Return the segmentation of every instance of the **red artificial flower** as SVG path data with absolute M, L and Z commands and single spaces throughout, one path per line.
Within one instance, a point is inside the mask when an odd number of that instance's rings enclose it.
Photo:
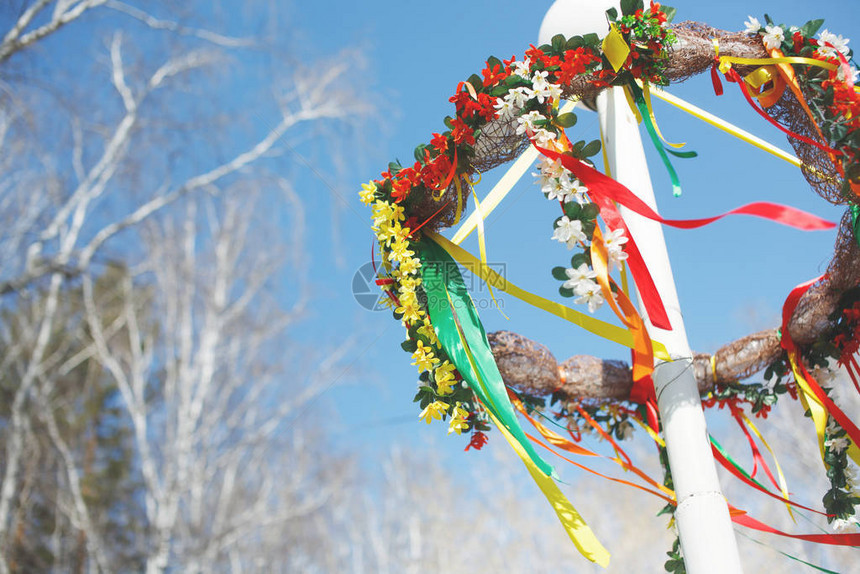
M 799 53 L 803 46 L 804 38 L 800 31 L 795 31 L 792 37 L 793 41 L 793 47 L 794 51 Z
M 508 72 L 502 68 L 500 64 L 497 64 L 491 69 L 488 64 L 482 71 L 484 79 L 483 83 L 484 87 L 488 87 L 495 86 L 508 77 Z
M 479 431 L 475 431 L 472 435 L 469 445 L 466 446 L 464 450 L 467 451 L 471 448 L 473 448 L 476 450 L 480 450 L 488 441 L 487 437 L 483 432 Z
M 538 48 L 533 45 L 530 45 L 530 49 L 526 50 L 525 55 L 532 62 L 541 62 L 543 57 L 545 56 L 544 52 Z
M 443 136 L 437 133 L 433 133 L 433 138 L 431 141 L 431 146 L 441 153 L 446 151 L 448 147 L 448 140 L 446 136 Z
M 464 142 L 470 145 L 475 145 L 474 131 L 460 119 L 459 118 L 452 120 L 452 127 L 453 125 L 452 136 L 455 143 L 459 144 Z

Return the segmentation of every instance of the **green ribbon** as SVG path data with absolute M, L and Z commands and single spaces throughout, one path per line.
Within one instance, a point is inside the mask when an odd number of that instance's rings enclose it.
M 440 245 L 425 237 L 419 244 L 418 248 L 422 263 L 422 285 L 427 295 L 427 304 L 431 322 L 441 345 L 467 383 L 482 403 L 510 433 L 524 449 L 534 464 L 546 475 L 557 479 L 554 469 L 538 455 L 519 424 L 514 408 L 508 397 L 504 383 L 495 361 L 477 311 L 465 285 L 457 263 Z
M 667 170 L 672 184 L 674 197 L 678 197 L 682 194 L 679 178 L 666 152 L 680 158 L 692 158 L 697 156 L 696 151 L 680 152 L 668 149 L 663 145 L 653 124 L 651 118 L 642 90 L 635 82 L 631 82 L 629 86 L 634 97 L 634 100 L 639 110 L 647 131 Z

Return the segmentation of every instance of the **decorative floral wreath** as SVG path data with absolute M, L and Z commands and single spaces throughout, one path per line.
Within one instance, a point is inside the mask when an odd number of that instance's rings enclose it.
M 576 115 L 558 108 L 567 86 L 578 81 L 596 89 L 624 85 L 634 110 L 640 114 L 674 179 L 666 148 L 659 144 L 648 97 L 648 85 L 668 85 L 665 68 L 677 35 L 669 25 L 676 10 L 653 2 L 646 9 L 641 0 L 624 0 L 620 16 L 613 8 L 606 13 L 612 29 L 605 39 L 593 34 L 571 37 L 555 36 L 549 44 L 528 49 L 523 60 L 489 58 L 483 70 L 460 84 L 451 99 L 457 114 L 444 120 L 447 129 L 415 149 L 415 163 L 409 167 L 393 161 L 379 179 L 363 185 L 359 198 L 370 207 L 380 255 L 377 280 L 395 317 L 408 330 L 402 346 L 420 372 L 417 401 L 424 421 L 448 420 L 448 434 L 472 433 L 466 450 L 484 446 L 490 419 L 504 423 L 503 431 L 519 439 L 514 412 L 500 404 L 512 390 L 490 388 L 491 369 L 480 357 L 490 351 L 482 328 L 468 319 L 474 312 L 454 261 L 432 231 L 459 221 L 477 169 L 473 165 L 481 150 L 492 143 L 492 129 L 505 125 L 543 152 L 536 181 L 547 199 L 561 203 L 563 214 L 554 221 L 552 238 L 576 250 L 570 265 L 553 268 L 552 275 L 561 282 L 560 293 L 593 311 L 608 302 L 631 331 L 645 330 L 629 299 L 607 274 L 625 263 L 635 250 L 621 218 L 612 217 L 612 198 L 598 198 L 587 182 L 596 181 L 590 159 L 601 151 L 600 140 L 571 142 L 564 131 L 576 123 Z M 792 67 L 819 134 L 819 141 L 792 134 L 827 153 L 842 179 L 841 194 L 851 208 L 853 229 L 858 229 L 858 192 L 860 185 L 860 95 L 854 85 L 858 72 L 849 63 L 848 40 L 820 28 L 822 20 L 811 21 L 799 28 L 776 25 L 765 15 L 765 27 L 751 16 L 745 32 L 758 36 L 774 58 L 801 64 Z M 850 438 L 837 420 L 830 417 L 824 439 L 832 489 L 824 499 L 829 520 L 847 520 L 860 500 L 851 493 L 846 453 Z M 704 405 L 738 409 L 741 403 L 750 404 L 755 415 L 765 416 L 779 394 L 798 395 L 797 386 L 783 379 L 791 369 L 787 361 L 769 368 L 765 378 L 777 378 L 770 384 L 726 386 L 705 399 Z M 851 362 L 860 340 L 860 292 L 853 292 L 840 311 L 845 314 L 837 330 L 803 356 L 814 367 L 817 356 L 833 356 L 860 374 L 860 366 Z M 756 98 L 763 108 L 780 97 L 787 86 L 773 74 L 742 78 L 731 64 L 752 65 L 737 58 L 719 58 L 718 47 L 713 70 L 716 92 L 721 93 L 717 69 L 738 85 L 754 106 Z M 620 440 L 630 434 L 632 418 L 644 419 L 641 411 L 615 404 L 590 411 Z M 634 363 L 634 376 L 646 381 L 653 355 L 642 352 Z M 526 413 L 545 403 L 539 398 L 520 395 L 513 400 Z M 649 311 L 649 316 L 658 326 L 661 313 Z M 561 415 L 575 420 L 578 414 L 562 409 Z M 598 214 L 606 221 L 605 232 L 597 223 Z M 540 467 L 540 458 L 521 443 Z M 442 319 L 438 306 L 452 309 Z M 645 402 L 642 393 L 633 402 Z

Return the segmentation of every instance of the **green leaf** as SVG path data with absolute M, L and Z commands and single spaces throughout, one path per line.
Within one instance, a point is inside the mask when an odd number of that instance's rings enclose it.
M 674 7 L 663 5 L 661 5 L 661 10 L 666 14 L 667 18 L 667 23 L 671 23 L 676 15 L 677 9 Z
M 640 9 L 644 9 L 643 0 L 621 0 L 620 4 L 621 10 L 623 15 L 633 15 L 636 11 Z
M 487 60 L 486 62 L 489 69 L 492 70 L 498 65 L 501 70 L 502 66 L 502 62 L 497 58 L 493 56 L 490 56 Z
M 490 91 L 490 95 L 497 97 L 502 97 L 506 95 L 510 89 L 507 85 L 500 85 L 495 87 Z
M 476 74 L 472 74 L 467 81 L 470 84 L 474 87 L 476 91 L 481 91 L 483 88 L 483 81 L 481 77 Z
M 824 19 L 814 19 L 816 20 L 811 20 L 806 23 L 801 27 L 801 31 L 802 35 L 808 38 L 812 38 L 818 31 L 824 22 Z
M 593 156 L 597 154 L 601 151 L 601 144 L 600 140 L 594 140 L 585 145 L 581 152 L 584 157 L 589 157 Z
M 424 151 L 427 146 L 426 144 L 421 144 L 415 148 L 414 153 L 415 160 L 423 163 L 424 159 L 425 159 L 424 155 Z
M 616 21 L 618 16 L 618 13 L 615 7 L 612 7 L 607 10 L 606 9 L 606 14 L 610 21 Z
M 562 114 L 557 117 L 557 123 L 564 128 L 568 128 L 574 126 L 577 122 L 577 118 L 576 114 L 572 112 Z
M 566 281 L 568 278 L 566 274 L 566 269 L 561 266 L 557 266 L 552 268 L 552 275 L 556 280 Z
M 581 219 L 585 219 L 590 220 L 595 219 L 598 214 L 600 210 L 598 205 L 594 203 L 589 203 L 582 206 L 582 214 Z
M 574 50 L 584 45 L 584 39 L 580 36 L 573 36 L 568 39 L 565 46 L 567 50 Z
M 565 286 L 560 286 L 559 288 L 559 292 L 562 297 L 569 298 L 573 298 L 574 294 L 573 290 L 563 287 Z
M 417 341 L 410 339 L 402 341 L 401 346 L 404 351 L 411 353 L 415 352 L 417 349 Z
M 566 37 L 562 34 L 556 34 L 551 40 L 551 44 L 552 48 L 555 52 L 559 54 L 563 52 L 565 48 L 566 42 Z
M 584 253 L 577 253 L 571 257 L 571 263 L 572 267 L 577 268 L 583 264 L 587 264 L 590 265 L 591 261 L 589 256 Z
M 583 36 L 583 41 L 585 45 L 593 47 L 597 47 L 600 43 L 600 37 L 595 33 L 590 33 Z
M 582 208 L 581 205 L 575 202 L 569 202 L 564 204 L 564 211 L 567 216 L 571 219 L 579 219 Z

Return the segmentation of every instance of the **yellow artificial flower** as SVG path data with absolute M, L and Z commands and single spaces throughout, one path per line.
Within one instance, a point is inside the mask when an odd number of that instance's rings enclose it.
M 404 325 L 417 323 L 422 320 L 422 312 L 418 303 L 417 299 L 414 297 L 406 301 L 400 300 L 400 306 L 396 308 L 396 312 L 402 315 L 401 321 Z
M 437 393 L 441 395 L 451 394 L 453 391 L 452 386 L 457 383 L 453 373 L 455 370 L 455 366 L 446 360 L 434 370 L 434 377 L 437 387 Z
M 376 185 L 372 180 L 369 183 L 361 185 L 362 189 L 359 193 L 360 200 L 366 205 L 369 205 L 373 202 L 375 193 L 378 190 Z
M 391 244 L 390 255 L 395 261 L 400 261 L 415 254 L 414 251 L 408 249 L 409 245 L 408 241 L 403 241 L 398 238 Z
M 469 425 L 466 419 L 468 418 L 469 414 L 465 409 L 461 408 L 461 403 L 457 402 L 453 410 L 452 417 L 449 426 L 448 435 L 455 431 L 459 436 L 462 431 L 468 429 Z
M 431 423 L 433 419 L 441 420 L 442 414 L 446 412 L 449 406 L 447 403 L 440 401 L 434 401 L 426 406 L 419 415 L 419 419 L 424 419 L 427 424 Z
M 418 366 L 419 371 L 429 370 L 433 369 L 435 365 L 439 363 L 439 359 L 435 357 L 434 350 L 429 346 L 424 345 L 423 341 L 419 340 L 417 343 L 417 350 L 412 354 L 412 358 L 416 361 L 410 364 Z
M 401 276 L 408 275 L 412 275 L 416 273 L 420 269 L 421 265 L 421 261 L 417 258 L 408 257 L 400 261 L 400 265 L 398 270 Z
M 406 276 L 401 278 L 400 282 L 400 286 L 401 292 L 406 291 L 415 291 L 422 281 L 423 280 L 419 277 Z
M 429 317 L 425 316 L 422 325 L 417 329 L 418 333 L 424 336 L 435 346 L 439 347 L 440 345 L 437 336 L 433 327 L 430 321 Z

